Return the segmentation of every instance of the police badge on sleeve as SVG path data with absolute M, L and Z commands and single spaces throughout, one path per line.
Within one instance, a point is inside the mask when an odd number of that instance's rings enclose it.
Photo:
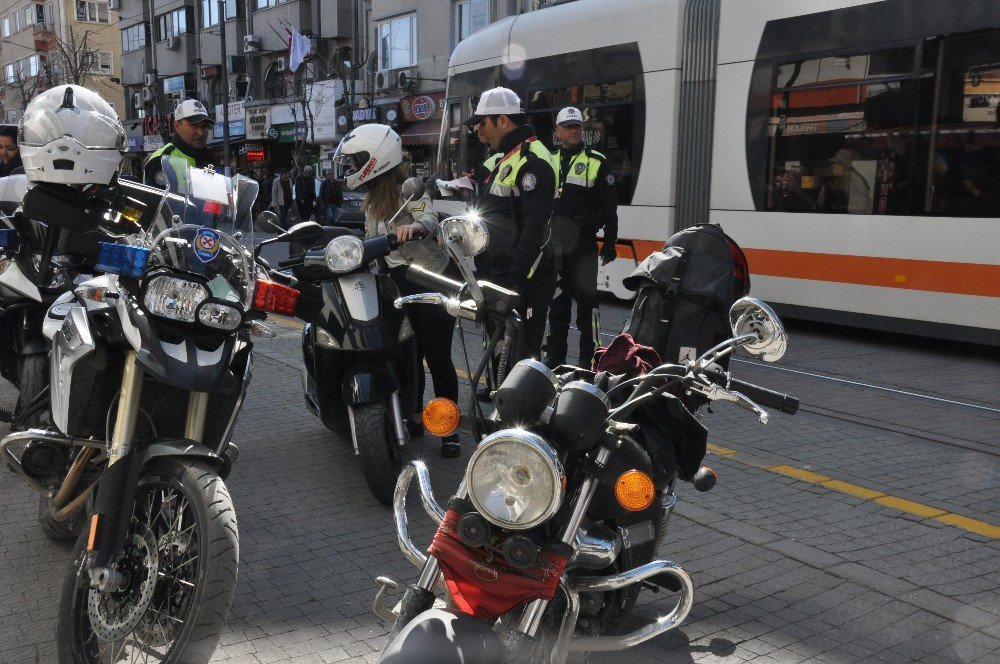
M 193 247 L 194 252 L 198 259 L 204 263 L 208 263 L 218 256 L 221 246 L 221 240 L 218 232 L 209 228 L 199 228 L 196 233 L 194 240 Z
M 537 183 L 537 179 L 535 175 L 531 173 L 528 173 L 522 178 L 521 183 L 521 187 L 522 191 L 531 191 L 536 187 Z

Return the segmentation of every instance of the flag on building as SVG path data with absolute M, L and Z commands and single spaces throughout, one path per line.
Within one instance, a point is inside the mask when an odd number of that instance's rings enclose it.
M 291 29 L 291 37 L 289 63 L 289 68 L 291 72 L 296 72 L 308 54 L 311 50 L 311 40 L 307 37 L 303 35 L 293 26 Z

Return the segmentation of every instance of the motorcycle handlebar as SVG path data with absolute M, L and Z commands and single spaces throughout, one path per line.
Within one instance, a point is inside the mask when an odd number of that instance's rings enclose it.
M 726 374 L 713 371 L 706 371 L 705 375 L 714 383 L 731 391 L 739 392 L 759 405 L 769 408 L 775 409 L 790 415 L 796 414 L 800 404 L 798 399 L 790 395 L 778 392 L 730 377 Z
M 279 268 L 284 268 L 291 267 L 298 264 L 302 263 L 303 256 L 298 256 L 280 260 L 277 264 Z
M 416 265 L 411 265 L 407 268 L 406 275 L 407 279 L 417 284 L 452 297 L 456 297 L 461 293 L 465 286 L 463 282 L 450 279 L 438 273 L 428 270 Z

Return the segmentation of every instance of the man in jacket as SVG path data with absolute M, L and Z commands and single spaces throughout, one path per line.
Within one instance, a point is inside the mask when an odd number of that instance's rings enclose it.
M 316 199 L 316 184 L 314 174 L 314 170 L 312 166 L 305 166 L 302 174 L 295 179 L 295 194 L 298 213 L 300 221 L 305 221 L 309 219 L 315 209 Z
M 271 194 L 271 207 L 279 209 L 280 220 L 279 222 L 281 227 L 287 229 L 288 227 L 287 223 L 288 213 L 292 200 L 292 190 L 290 178 L 290 171 L 287 167 L 281 169 L 279 175 L 273 179 Z
M 596 234 L 603 228 L 604 237 L 600 254 L 601 265 L 606 265 L 616 258 L 615 245 L 618 225 L 615 180 L 604 155 L 584 146 L 582 139 L 583 114 L 576 107 L 565 107 L 557 115 L 556 136 L 561 146 L 552 153 L 559 177 L 559 195 L 555 202 L 553 223 L 559 272 L 556 293 L 549 312 L 549 334 L 546 341 L 546 364 L 553 368 L 567 361 L 567 339 L 573 299 L 577 306 L 576 324 L 580 334 L 579 365 L 589 369 L 595 350 L 600 344 L 600 330 L 597 291 L 598 254 Z
M 180 103 L 174 110 L 174 133 L 169 142 L 149 156 L 143 167 L 143 181 L 147 184 L 164 188 L 169 185 L 161 164 L 161 158 L 165 155 L 184 158 L 194 167 L 202 168 L 211 164 L 210 154 L 206 149 L 209 131 L 213 123 L 204 105 L 199 100 L 189 99 Z
M 343 196 L 340 188 L 334 177 L 334 169 L 327 169 L 325 173 L 325 178 L 321 184 L 319 198 L 319 208 L 321 212 L 325 217 L 327 225 L 335 225 L 337 220 L 337 213 L 343 202 Z
M 524 320 L 524 356 L 539 358 L 546 320 L 546 314 L 555 286 L 555 275 L 546 248 L 550 238 L 550 222 L 556 189 L 556 171 L 549 152 L 537 139 L 534 129 L 528 124 L 519 97 L 510 89 L 499 87 L 482 93 L 474 115 L 467 122 L 500 157 L 494 161 L 483 182 L 482 215 L 491 230 L 487 272 L 491 280 L 521 294 L 519 310 Z

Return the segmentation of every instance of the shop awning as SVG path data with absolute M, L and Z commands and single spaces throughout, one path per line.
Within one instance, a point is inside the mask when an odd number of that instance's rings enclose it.
M 402 142 L 405 145 L 434 145 L 438 143 L 441 124 L 439 120 L 418 122 L 412 125 L 401 134 Z

